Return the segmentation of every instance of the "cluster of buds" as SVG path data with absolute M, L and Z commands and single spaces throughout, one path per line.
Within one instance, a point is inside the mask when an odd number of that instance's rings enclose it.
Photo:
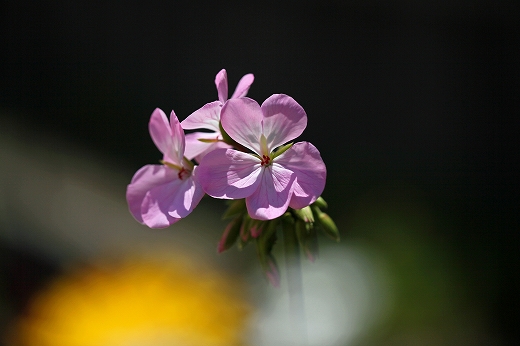
M 229 249 L 236 243 L 240 250 L 250 242 L 254 242 L 262 269 L 270 283 L 275 287 L 279 286 L 280 278 L 277 261 L 272 253 L 273 246 L 277 242 L 280 231 L 284 234 L 295 233 L 299 246 L 310 261 L 314 262 L 318 255 L 318 231 L 322 233 L 334 241 L 339 242 L 340 236 L 334 221 L 322 209 L 327 209 L 327 202 L 320 196 L 314 203 L 301 209 L 294 209 L 290 208 L 280 217 L 267 221 L 252 219 L 247 212 L 244 200 L 235 200 L 228 202 L 229 206 L 222 218 L 231 220 L 225 229 L 218 245 L 218 253 Z
M 303 250 L 309 259 L 314 260 L 317 254 L 317 230 L 321 229 L 327 235 L 338 242 L 339 236 L 337 229 L 330 217 L 321 210 L 326 208 L 326 202 L 320 197 L 325 187 L 326 168 L 318 150 L 309 142 L 292 143 L 307 127 L 307 116 L 303 108 L 290 96 L 282 94 L 273 94 L 260 105 L 246 95 L 254 79 L 252 74 L 243 76 L 232 96 L 229 100 L 226 70 L 220 70 L 215 79 L 219 100 L 206 104 L 181 122 L 172 110 L 169 120 L 161 109 L 156 109 L 150 118 L 149 131 L 153 141 L 163 155 L 160 165 L 146 165 L 137 171 L 127 189 L 126 195 L 130 211 L 136 220 L 152 228 L 166 228 L 190 214 L 206 194 L 215 198 L 232 200 L 223 218 L 231 219 L 217 248 L 220 253 L 237 242 L 240 249 L 254 238 L 260 261 L 268 279 L 277 287 L 279 280 L 278 268 L 271 251 L 276 241 L 278 231 L 294 234 L 292 238 Z M 204 130 L 185 134 L 184 130 Z

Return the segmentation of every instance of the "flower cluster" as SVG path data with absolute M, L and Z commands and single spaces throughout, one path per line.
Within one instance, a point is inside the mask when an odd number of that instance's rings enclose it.
M 338 236 L 336 227 L 320 209 L 327 206 L 320 196 L 324 190 L 326 178 L 326 168 L 318 150 L 309 142 L 291 142 L 302 134 L 307 125 L 307 116 L 304 110 L 292 97 L 282 94 L 273 94 L 260 105 L 254 100 L 246 96 L 255 77 L 251 74 L 243 76 L 233 94 L 228 100 L 228 87 L 226 70 L 220 70 L 215 79 L 219 100 L 205 104 L 180 123 L 173 110 L 168 120 L 163 110 L 157 109 L 152 113 L 149 125 L 149 131 L 153 141 L 163 155 L 160 165 L 146 165 L 137 171 L 127 189 L 127 199 L 130 211 L 136 220 L 152 228 L 165 228 L 190 214 L 198 204 L 205 194 L 215 198 L 233 200 L 224 217 L 232 219 L 219 244 L 219 252 L 228 248 L 239 238 L 242 245 L 252 238 L 256 239 L 260 258 L 271 282 L 276 283 L 276 264 L 269 254 L 282 220 L 290 218 L 299 240 L 311 260 L 316 253 L 314 245 L 308 245 L 308 240 L 315 237 L 314 224 L 319 224 L 325 233 L 337 240 Z M 184 130 L 199 130 L 207 131 L 184 134 Z

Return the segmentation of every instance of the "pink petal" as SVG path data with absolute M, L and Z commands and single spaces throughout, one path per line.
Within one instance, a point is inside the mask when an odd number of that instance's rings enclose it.
M 173 180 L 166 184 L 154 187 L 146 193 L 141 208 L 141 212 L 144 224 L 152 228 L 164 228 L 176 222 L 190 214 L 200 201 L 205 194 L 199 184 L 191 177 L 184 180 L 177 179 Z
M 198 155 L 199 155 L 209 148 L 213 143 L 208 143 L 199 141 L 199 139 L 205 139 L 216 138 L 215 133 L 196 132 L 190 133 L 185 135 L 186 148 L 185 151 L 185 156 L 188 160 L 192 160 Z
M 263 132 L 267 139 L 268 148 L 271 150 L 296 138 L 303 132 L 307 125 L 307 116 L 304 110 L 294 99 L 289 96 L 281 94 L 274 94 L 265 100 L 261 107 L 264 116 L 263 123 Z
M 177 155 L 173 157 L 169 155 L 167 156 L 173 158 L 180 160 L 177 163 L 182 164 L 185 148 L 185 136 L 184 131 L 176 115 L 172 109 L 170 116 L 170 123 L 172 134 L 172 139 L 173 147 L 171 150 L 171 155 Z
M 260 159 L 252 155 L 241 152 L 231 149 L 217 149 L 206 154 L 200 163 L 198 170 L 198 178 L 205 192 L 212 197 L 226 199 L 237 199 L 244 198 L 252 194 L 256 190 L 259 183 L 258 177 L 262 169 L 260 163 Z
M 252 74 L 247 74 L 242 77 L 238 83 L 238 84 L 231 98 L 231 99 L 236 98 L 238 98 L 246 96 L 248 92 L 250 87 L 254 80 L 254 75 Z
M 221 148 L 231 148 L 231 146 L 221 141 L 213 142 L 209 143 L 200 141 L 199 139 L 205 139 L 212 140 L 223 137 L 219 133 L 195 132 L 186 135 L 186 142 L 185 157 L 190 160 L 195 159 L 199 163 L 205 155 L 209 152 L 216 149 Z
M 221 105 L 220 101 L 213 101 L 215 102 L 208 103 L 188 116 L 188 117 L 181 122 L 182 127 L 185 129 L 207 129 L 215 131 L 220 132 L 219 124 L 220 120 Z
M 275 159 L 275 162 L 283 166 L 294 173 L 296 179 L 294 183 L 294 191 L 289 206 L 295 209 L 300 209 L 313 203 L 322 193 L 324 189 L 326 180 L 326 168 L 318 150 L 311 143 L 305 142 L 300 142 L 295 144 L 288 150 Z
M 146 165 L 136 172 L 127 188 L 126 196 L 130 212 L 139 223 L 144 223 L 141 212 L 141 207 L 144 199 L 148 191 L 157 186 L 162 186 L 176 179 L 178 179 L 177 172 L 163 165 Z
M 216 76 L 215 80 L 215 84 L 217 88 L 219 100 L 223 105 L 227 100 L 228 98 L 228 86 L 227 73 L 225 69 L 222 69 Z
M 153 141 L 157 147 L 163 154 L 165 160 L 175 164 L 181 165 L 184 151 L 184 132 L 174 112 L 172 110 L 170 117 L 171 126 L 168 122 L 166 115 L 161 109 L 157 108 L 154 111 L 151 116 L 149 124 L 149 131 Z
M 295 177 L 292 172 L 274 162 L 274 164 L 263 170 L 262 174 L 259 178 L 261 181 L 257 190 L 250 196 L 246 198 L 246 204 L 249 215 L 254 219 L 265 220 L 269 220 L 274 219 L 284 214 L 288 207 L 292 194 L 293 184 Z
M 221 122 L 224 129 L 232 139 L 246 147 L 260 154 L 260 138 L 262 134 L 262 124 L 263 116 L 262 111 L 257 102 L 249 98 L 243 97 L 245 98 L 231 99 L 223 106 L 221 114 Z

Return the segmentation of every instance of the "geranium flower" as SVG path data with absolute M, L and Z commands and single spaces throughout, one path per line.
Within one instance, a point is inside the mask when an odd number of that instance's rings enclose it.
M 170 117 L 170 124 L 163 110 L 157 109 L 152 113 L 149 124 L 149 131 L 153 141 L 157 147 L 163 154 L 162 165 L 146 165 L 136 172 L 127 188 L 126 196 L 130 211 L 136 220 L 152 228 L 164 228 L 176 222 L 190 214 L 204 196 L 204 192 L 198 182 L 196 175 L 197 167 L 184 158 L 185 138 L 183 130 L 175 113 L 172 111 Z
M 302 107 L 291 97 L 281 94 L 275 94 L 268 98 L 261 106 L 255 101 L 249 98 L 229 99 L 222 109 L 221 116 L 222 127 L 231 138 L 254 153 L 247 153 L 231 149 L 217 149 L 207 154 L 201 161 L 198 174 L 202 186 L 206 193 L 213 197 L 227 199 L 238 199 L 245 198 L 248 212 L 251 218 L 262 220 L 274 219 L 282 215 L 289 208 L 300 209 L 313 203 L 323 192 L 326 178 L 326 168 L 318 150 L 309 142 L 300 142 L 293 145 L 279 146 L 298 137 L 307 126 L 307 116 Z
M 186 150 L 185 154 L 188 159 L 195 159 L 199 162 L 206 153 L 218 148 L 230 148 L 231 146 L 223 142 L 219 126 L 221 109 L 228 99 L 228 83 L 226 70 L 222 69 L 216 76 L 215 81 L 219 100 L 208 103 L 201 108 L 194 112 L 181 122 L 183 129 L 205 129 L 214 131 L 210 133 L 206 132 L 196 132 L 186 135 Z M 246 96 L 249 89 L 254 80 L 254 74 L 247 74 L 241 78 L 231 98 L 232 99 Z

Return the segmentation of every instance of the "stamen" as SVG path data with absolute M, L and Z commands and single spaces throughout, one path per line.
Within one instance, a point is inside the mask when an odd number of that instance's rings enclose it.
M 271 157 L 270 159 L 270 157 L 266 155 L 262 155 L 261 166 L 266 166 L 270 164 Z
M 184 180 L 184 178 L 189 177 L 189 176 L 191 172 L 188 170 L 187 170 L 183 167 L 179 170 L 178 174 L 178 178 L 181 180 Z

